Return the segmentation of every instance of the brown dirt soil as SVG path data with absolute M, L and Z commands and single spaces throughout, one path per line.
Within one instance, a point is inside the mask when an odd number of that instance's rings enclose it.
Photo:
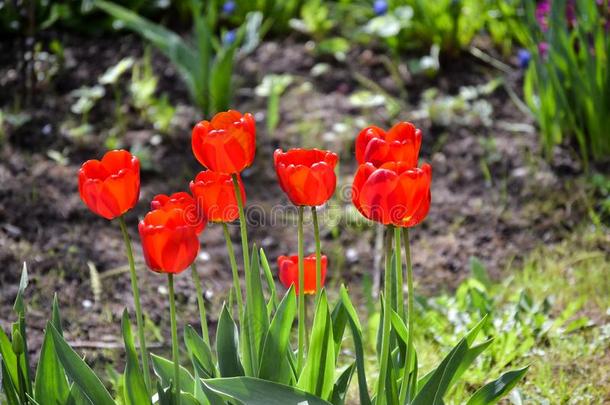
M 103 135 L 112 125 L 113 97 L 106 96 L 93 110 L 89 119 L 96 131 L 87 139 L 73 140 L 60 127 L 69 114 L 70 90 L 95 83 L 98 76 L 124 56 L 143 54 L 140 42 L 132 36 L 104 40 L 63 39 L 68 63 L 51 85 L 36 92 L 33 106 L 26 110 L 33 118 L 17 130 L 9 130 L 0 153 L 0 326 L 6 330 L 14 317 L 11 311 L 22 262 L 27 261 L 31 279 L 27 294 L 32 351 L 38 351 L 54 291 L 58 293 L 68 340 L 78 341 L 91 360 L 115 361 L 118 351 L 98 349 L 102 343 L 121 346 L 118 321 L 124 307 L 134 310 L 119 225 L 94 216 L 80 200 L 77 190 L 77 171 L 83 160 L 103 155 Z M 565 150 L 557 150 L 553 167 L 540 157 L 537 133 L 509 130 L 501 123 L 532 123 L 531 119 L 518 110 L 501 86 L 486 98 L 493 108 L 492 124 L 438 126 L 426 119 L 415 121 L 424 131 L 422 158 L 433 165 L 433 204 L 426 222 L 411 231 L 417 287 L 422 295 L 453 287 L 468 273 L 470 256 L 479 257 L 495 278 L 512 262 L 540 244 L 557 241 L 583 218 L 582 187 L 576 176 L 579 169 Z M 353 213 L 345 196 L 355 168 L 352 143 L 362 124 L 390 125 L 385 108 L 356 108 L 347 100 L 359 86 L 352 73 L 358 72 L 395 94 L 395 88 L 374 51 L 353 50 L 344 64 L 311 55 L 304 44 L 288 39 L 282 42 L 266 42 L 239 64 L 236 109 L 254 112 L 258 122 L 258 146 L 255 164 L 244 173 L 249 211 L 254 221 L 260 213 L 269 214 L 276 205 L 289 206 L 276 181 L 271 156 L 275 147 L 318 146 L 341 153 L 340 176 L 337 198 L 322 211 L 323 248 L 330 258 L 329 287 L 334 290 L 341 281 L 357 290 L 363 276 L 370 276 L 374 266 L 375 227 L 368 225 L 327 225 L 330 220 L 350 218 Z M 190 129 L 199 116 L 188 107 L 171 133 L 157 147 L 149 144 L 154 130 L 133 112 L 122 145 L 128 148 L 141 142 L 149 146 L 153 168 L 143 171 L 140 204 L 126 216 L 137 255 L 142 300 L 155 336 L 150 339 L 158 344 L 168 341 L 168 308 L 164 277 L 144 269 L 136 226 L 154 195 L 187 189 L 188 182 L 201 169 L 190 151 Z M 456 94 L 460 86 L 485 84 L 500 74 L 467 54 L 458 63 L 448 62 L 438 76 L 407 78 L 408 102 L 417 106 L 425 89 L 436 86 L 442 94 Z M 225 300 L 231 279 L 221 227 L 212 224 L 202 233 L 202 249 L 198 264 L 209 299 L 212 327 L 220 303 Z M 252 88 L 269 72 L 294 74 L 295 81 L 281 98 L 281 122 L 275 134 L 265 132 L 266 101 L 253 95 Z M 250 240 L 265 249 L 274 270 L 276 256 L 296 251 L 296 228 L 290 223 L 271 224 L 267 221 L 250 227 Z M 0 91 L 0 106 L 13 106 L 22 82 L 16 72 L 14 45 L 2 44 L 0 76 L 7 78 Z M 154 55 L 154 69 L 161 78 L 161 87 L 175 104 L 188 104 L 187 94 L 174 69 L 160 56 Z M 176 278 L 181 322 L 198 324 L 194 290 L 187 272 Z M 320 60 L 331 64 L 331 72 L 313 78 L 309 71 Z M 102 289 L 93 293 L 89 263 L 96 266 Z M 65 165 L 48 158 L 48 150 L 61 151 L 66 157 Z M 313 251 L 311 226 L 307 226 L 306 250 Z M 240 253 L 237 226 L 232 226 L 235 248 Z M 518 73 L 506 83 L 518 90 Z M 401 111 L 399 119 L 411 119 L 410 110 Z M 337 124 L 347 124 L 347 131 L 337 130 Z M 486 179 L 484 167 L 488 168 L 491 177 Z M 494 142 L 492 150 L 484 145 Z

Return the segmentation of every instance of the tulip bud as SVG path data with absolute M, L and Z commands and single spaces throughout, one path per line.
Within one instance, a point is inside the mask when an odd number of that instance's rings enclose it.
M 24 343 L 23 338 L 21 334 L 18 329 L 14 329 L 12 337 L 12 349 L 15 355 L 19 356 L 24 353 Z

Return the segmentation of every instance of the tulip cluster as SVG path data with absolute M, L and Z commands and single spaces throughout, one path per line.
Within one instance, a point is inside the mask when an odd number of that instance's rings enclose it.
M 189 184 L 190 193 L 182 191 L 169 195 L 159 194 L 152 199 L 149 211 L 139 223 L 138 228 L 146 264 L 152 271 L 168 275 L 174 363 L 174 387 L 180 387 L 180 378 L 173 276 L 191 266 L 193 282 L 197 290 L 203 339 L 210 344 L 200 278 L 194 265 L 200 248 L 199 236 L 208 223 L 219 223 L 223 226 L 233 277 L 233 289 L 237 302 L 240 323 L 247 327 L 237 265 L 227 224 L 238 219 L 240 224 L 246 296 L 252 294 L 251 262 L 244 210 L 246 195 L 240 173 L 253 163 L 256 146 L 255 124 L 252 115 L 231 110 L 219 113 L 209 121 L 200 121 L 192 130 L 192 150 L 195 157 L 205 168 Z M 400 253 L 395 256 L 395 269 L 389 266 L 393 233 L 396 253 L 400 251 L 400 229 L 404 229 L 405 244 L 407 251 L 407 274 L 409 290 L 409 340 L 412 328 L 412 282 L 407 229 L 420 223 L 428 213 L 431 201 L 431 167 L 427 163 L 418 168 L 418 157 L 422 139 L 422 132 L 409 122 L 400 122 L 386 132 L 375 126 L 363 129 L 357 137 L 355 147 L 356 159 L 359 165 L 352 185 L 352 202 L 363 216 L 387 226 L 385 298 L 391 295 L 391 274 L 394 270 L 398 286 L 402 285 L 402 267 Z M 327 203 L 335 192 L 337 180 L 335 169 L 338 162 L 338 155 L 324 149 L 277 149 L 273 157 L 279 185 L 298 210 L 298 245 L 297 254 L 277 258 L 279 280 L 290 291 L 294 288 L 298 301 L 298 346 L 296 370 L 302 373 L 307 352 L 305 334 L 305 295 L 314 294 L 319 302 L 326 277 L 328 261 L 321 248 L 317 208 Z M 108 152 L 101 161 L 93 160 L 84 163 L 79 173 L 79 190 L 82 199 L 93 212 L 107 219 L 118 218 L 124 235 L 130 265 L 145 382 L 146 386 L 150 386 L 146 346 L 143 331 L 143 321 L 131 244 L 122 216 L 138 202 L 140 184 L 138 159 L 125 150 Z M 389 353 L 390 317 L 383 315 L 380 390 L 385 377 Z M 304 207 L 309 207 L 314 226 L 315 252 L 304 256 Z M 394 309 L 403 317 L 402 287 Z M 408 345 L 407 362 L 411 361 L 411 340 Z
M 385 225 L 393 225 L 399 227 L 412 227 L 420 223 L 427 215 L 431 201 L 430 185 L 431 181 L 431 166 L 427 164 L 417 167 L 419 151 L 422 138 L 421 131 L 409 122 L 400 122 L 391 128 L 387 133 L 377 127 L 368 127 L 361 131 L 356 140 L 356 156 L 359 166 L 353 181 L 352 194 L 352 202 L 361 214 L 367 218 Z

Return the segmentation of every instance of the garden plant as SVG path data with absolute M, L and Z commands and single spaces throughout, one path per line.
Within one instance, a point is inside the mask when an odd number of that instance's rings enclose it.
M 249 243 L 244 207 L 246 198 L 240 173 L 253 163 L 256 147 L 256 130 L 253 116 L 230 109 L 196 125 L 192 133 L 192 151 L 205 168 L 190 185 L 193 195 L 186 192 L 154 196 L 149 213 L 137 225 L 148 269 L 166 276 L 169 295 L 172 345 L 172 360 L 150 353 L 146 344 L 137 272 L 123 215 L 139 202 L 140 172 L 139 160 L 125 149 L 107 152 L 101 160 L 89 160 L 81 166 L 78 177 L 80 197 L 93 213 L 118 223 L 124 236 L 134 299 L 138 349 L 135 343 L 129 314 L 126 309 L 121 320 L 126 353 L 123 390 L 112 396 L 91 369 L 64 340 L 59 309 L 55 303 L 46 331 L 44 347 L 33 378 L 27 351 L 26 310 L 23 293 L 28 281 L 25 266 L 15 307 L 19 321 L 14 324 L 11 339 L 1 333 L 3 385 L 9 404 L 76 403 L 113 404 L 117 401 L 130 404 L 217 404 L 237 402 L 251 404 L 344 403 L 354 372 L 357 376 L 360 403 L 393 404 L 401 403 L 428 404 L 442 403 L 444 395 L 494 339 L 476 340 L 486 320 L 484 316 L 433 370 L 418 377 L 418 361 L 413 339 L 414 319 L 414 297 L 409 230 L 424 220 L 431 206 L 432 167 L 426 163 L 418 167 L 422 132 L 409 122 L 399 122 L 386 132 L 374 126 L 363 129 L 355 140 L 356 159 L 359 165 L 352 186 L 352 202 L 363 216 L 386 226 L 384 288 L 381 298 L 382 320 L 379 325 L 377 357 L 379 375 L 375 383 L 365 374 L 360 321 L 345 287 L 341 287 L 339 301 L 330 305 L 324 286 L 328 259 L 322 255 L 316 207 L 325 203 L 335 191 L 337 154 L 319 149 L 275 150 L 274 163 L 281 187 L 298 209 L 298 252 L 296 256 L 278 258 L 280 280 L 288 290 L 280 300 L 264 252 Z M 240 224 L 245 286 L 243 290 L 231 239 L 226 237 L 233 277 L 235 302 L 223 305 L 216 334 L 215 345 L 211 344 L 200 277 L 194 264 L 200 245 L 198 235 L 214 222 L 222 223 L 226 235 L 226 223 L 238 219 Z M 182 367 L 177 327 L 174 279 L 190 266 L 200 312 L 201 332 L 187 326 L 182 335 L 192 367 Z M 526 368 L 510 371 L 480 388 L 468 401 L 469 405 L 495 403 L 525 375 Z M 303 218 L 305 207 L 311 207 L 316 248 L 313 254 L 304 256 Z M 351 332 L 355 359 L 341 359 L 346 329 Z M 315 301 L 314 321 L 309 326 L 305 313 L 306 298 Z M 402 250 L 404 245 L 408 305 L 404 307 Z M 296 351 L 290 346 L 295 317 L 298 328 Z
M 279 405 L 606 404 L 610 397 L 610 0 L 126 0 L 0 1 L 0 358 L 0 405 Z

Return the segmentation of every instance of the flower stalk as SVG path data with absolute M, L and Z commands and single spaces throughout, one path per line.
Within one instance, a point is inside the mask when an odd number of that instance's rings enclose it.
M 408 228 L 403 228 L 403 234 L 405 253 L 406 257 L 407 275 L 408 301 L 408 311 L 407 315 L 408 319 L 408 323 L 407 352 L 405 370 L 403 377 L 403 382 L 400 393 L 400 403 L 404 403 L 409 390 L 408 384 L 411 365 L 413 361 L 414 352 L 413 339 L 414 315 L 414 296 L 413 277 L 411 256 L 410 249 L 409 231 Z
M 311 210 L 314 229 L 315 246 L 316 262 L 316 296 L 319 296 L 321 289 L 322 269 L 321 256 L 321 247 L 318 218 L 316 207 L 312 205 Z
M 304 286 L 305 282 L 304 271 L 304 250 L 303 221 L 304 207 L 299 205 L 298 210 L 298 270 L 299 280 L 298 284 L 299 288 L 298 295 L 298 348 L 297 371 L 300 373 L 304 365 L 305 353 L 305 326 L 306 321 L 305 314 L 305 299 Z
M 197 299 L 198 303 L 201 326 L 201 330 L 202 336 L 205 342 L 210 345 L 205 304 L 201 282 L 195 263 L 194 261 L 191 265 L 191 271 L 192 279 L 196 289 Z
M 173 385 L 174 383 L 175 404 L 180 404 L 180 374 L 179 353 L 177 329 L 175 297 L 174 288 L 174 279 L 172 273 L 168 273 L 168 284 L 170 307 L 171 333 L 172 337 L 172 357 L 174 368 L 174 378 Z
M 377 385 L 377 405 L 383 405 L 386 403 L 385 388 L 386 384 L 389 356 L 389 352 L 391 325 L 391 311 L 390 298 L 392 293 L 391 278 L 392 266 L 391 266 L 393 225 L 388 225 L 386 232 L 385 251 L 385 265 L 384 288 L 384 295 L 382 300 L 383 310 L 382 339 L 379 377 Z
M 400 227 L 394 227 L 394 241 L 396 281 L 396 311 L 403 320 L 405 315 L 404 304 L 403 281 L 402 257 L 401 252 L 401 232 Z
M 250 266 L 249 247 L 247 231 L 247 225 L 245 216 L 244 207 L 243 201 L 239 185 L 238 179 L 236 174 L 231 174 L 234 190 L 235 196 L 238 204 L 240 225 L 241 237 L 242 251 L 244 263 L 244 270 L 246 279 L 248 279 L 250 272 Z
M 234 251 L 233 245 L 227 224 L 223 222 L 222 224 L 225 240 L 230 262 L 233 279 L 233 287 L 235 296 L 237 301 L 238 309 L 238 315 L 241 323 L 242 310 L 243 308 L 243 302 L 241 289 L 239 277 L 237 264 Z
M 136 320 L 138 332 L 138 336 L 144 379 L 147 390 L 150 390 L 150 372 L 148 358 L 148 353 L 145 338 L 143 316 L 140 299 L 139 290 L 134 258 L 132 249 L 131 240 L 127 230 L 125 220 L 123 215 L 118 217 L 121 230 L 123 237 L 129 265 L 132 292 L 134 297 L 134 302 L 136 314 Z

